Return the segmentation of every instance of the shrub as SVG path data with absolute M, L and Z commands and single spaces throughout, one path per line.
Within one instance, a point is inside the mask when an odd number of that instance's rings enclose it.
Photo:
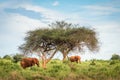
M 3 59 L 12 60 L 12 57 L 8 55 L 5 55 L 3 58 Z
M 120 60 L 120 56 L 116 54 L 113 54 L 111 58 L 111 60 Z
M 112 65 L 120 63 L 120 61 L 118 60 L 112 60 L 112 62 L 111 60 L 109 64 Z
M 96 65 L 95 60 L 91 60 L 93 61 L 89 64 L 92 65 Z
M 67 65 L 60 63 L 62 64 L 55 64 L 51 66 L 51 68 L 46 72 L 49 73 L 49 76 L 59 78 L 63 78 L 68 75 L 68 74 L 70 71 L 69 65 L 68 67 Z
M 9 77 L 4 78 L 7 80 L 26 80 L 23 76 L 16 71 L 12 71 L 14 72 L 9 72 L 11 73 L 7 76 Z
M 8 72 L 16 70 L 20 70 L 21 69 L 19 65 L 14 63 L 13 63 L 9 60 L 2 59 L 1 61 L 0 59 L 0 65 L 2 69 L 6 72 Z
M 21 54 L 17 54 L 13 56 L 13 62 L 17 63 L 19 61 L 23 58 L 23 55 Z

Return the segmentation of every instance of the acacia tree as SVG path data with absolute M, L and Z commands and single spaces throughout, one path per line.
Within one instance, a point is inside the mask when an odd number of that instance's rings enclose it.
M 87 46 L 90 51 L 96 51 L 94 50 L 98 49 L 98 41 L 96 37 L 96 32 L 92 29 L 87 28 L 83 27 L 78 26 L 80 25 L 75 25 L 67 23 L 63 21 L 59 22 L 52 23 L 51 25 L 48 25 L 52 28 L 46 29 L 38 29 L 31 31 L 28 32 L 26 38 L 25 36 L 25 40 L 26 42 L 24 44 L 19 47 L 19 49 L 20 49 L 25 53 L 34 53 L 34 52 L 39 54 L 41 56 L 42 60 L 42 64 L 45 69 L 46 67 L 46 62 L 47 64 L 56 53 L 58 51 L 60 51 L 63 55 L 63 60 L 65 59 L 67 55 L 70 51 L 75 50 L 78 48 L 81 51 L 83 48 L 83 46 Z
M 50 60 L 55 54 L 57 50 L 56 46 L 54 44 L 48 36 L 50 30 L 48 29 L 37 29 L 33 31 L 30 31 L 28 32 L 26 37 L 25 38 L 26 43 L 20 46 L 19 49 L 23 51 L 25 53 L 23 54 L 33 53 L 37 53 L 42 59 L 42 64 L 43 68 L 46 68 L 46 63 L 50 61 Z M 52 51 L 53 52 L 49 58 L 47 60 L 47 56 L 49 56 Z
M 85 48 L 82 47 L 86 46 L 90 51 L 97 51 L 99 50 L 98 41 L 96 34 L 96 31 L 95 33 L 94 29 L 87 28 L 85 27 L 81 27 L 78 25 L 74 25 L 70 23 L 70 24 L 63 21 L 61 22 L 52 23 L 50 26 L 54 28 L 55 30 L 56 28 L 55 32 L 56 30 L 58 35 L 56 36 L 57 40 L 53 40 L 57 43 L 55 43 L 57 46 L 60 52 L 61 51 L 63 55 L 63 59 L 64 61 L 66 57 L 69 52 L 73 50 L 77 50 L 77 48 L 80 52 L 81 51 Z

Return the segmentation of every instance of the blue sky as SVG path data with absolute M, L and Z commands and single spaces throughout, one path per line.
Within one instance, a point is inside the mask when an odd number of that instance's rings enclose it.
M 35 30 L 33 29 L 47 27 L 48 24 L 57 20 L 65 20 L 66 22 L 70 22 L 75 24 L 79 24 L 82 26 L 86 26 L 92 28 L 94 28 L 98 34 L 97 33 L 100 43 L 100 50 L 98 53 L 94 53 L 86 52 L 87 53 L 81 55 L 83 60 L 88 59 L 94 59 L 92 58 L 101 59 L 110 59 L 112 55 L 112 54 L 116 53 L 120 55 L 120 47 L 119 49 L 120 41 L 120 4 L 119 6 L 120 2 L 119 0 L 0 0 L 0 56 L 3 56 L 7 54 L 13 54 L 20 53 L 17 47 L 24 43 L 24 37 L 26 36 L 26 32 L 30 30 Z

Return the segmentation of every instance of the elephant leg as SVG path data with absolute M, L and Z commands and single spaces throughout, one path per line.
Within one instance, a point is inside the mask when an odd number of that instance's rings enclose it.
M 39 62 L 38 62 L 36 64 L 39 68 Z

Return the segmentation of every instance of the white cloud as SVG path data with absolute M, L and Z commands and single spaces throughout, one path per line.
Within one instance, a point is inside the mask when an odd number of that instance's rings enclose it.
M 56 1 L 51 5 L 56 6 L 60 5 L 59 4 L 59 3 L 60 2 Z
M 4 10 L 6 8 L 15 9 L 20 8 L 24 8 L 26 10 L 32 11 L 38 13 L 42 16 L 42 19 L 40 19 L 46 22 L 52 22 L 58 20 L 62 20 L 66 18 L 66 16 L 56 11 L 46 8 L 39 6 L 34 5 L 26 3 L 22 4 L 16 4 L 9 2 L 5 3 L 1 3 L 0 8 L 0 12 Z
M 113 6 L 106 6 L 102 5 L 104 6 L 100 5 L 88 5 L 81 7 L 83 8 L 89 12 L 94 15 L 108 15 L 116 12 L 120 12 L 119 8 L 117 8 Z
M 120 31 L 119 26 L 120 28 L 120 23 L 117 21 L 104 21 L 106 22 L 100 21 L 102 22 L 91 23 L 95 25 L 94 26 L 99 32 L 104 33 L 119 33 Z
M 96 25 L 94 26 L 96 29 L 98 33 L 99 31 L 99 39 L 101 43 L 101 47 L 100 45 L 101 48 L 99 53 L 105 56 L 102 58 L 106 58 L 107 59 L 111 57 L 113 53 L 114 54 L 115 53 L 120 54 L 120 49 L 119 48 L 120 42 L 119 44 L 120 38 L 119 39 L 120 35 L 119 32 L 120 34 L 120 28 L 119 30 L 120 24 L 119 22 L 111 21 L 107 21 L 109 22 L 101 22 L 97 23 L 99 22 L 93 23 Z
M 0 55 L 2 56 L 6 54 L 11 54 L 16 53 L 18 52 L 18 48 L 17 50 L 18 46 L 20 46 L 23 42 L 23 40 L 25 36 L 25 33 L 30 30 L 32 30 L 38 28 L 42 28 L 47 26 L 48 25 L 39 20 L 33 19 L 30 18 L 19 14 L 13 13 L 7 13 L 3 11 L 1 11 L 5 8 L 9 6 L 4 7 L 6 6 L 3 7 L 3 8 L 0 12 L 1 13 L 0 18 L 0 25 L 1 23 L 0 30 L 0 40 L 1 38 L 0 45 Z
M 6 54 L 10 54 L 13 53 L 11 54 L 18 52 L 17 48 L 18 48 L 19 45 L 23 43 L 23 40 L 25 36 L 25 33 L 30 30 L 37 29 L 35 28 L 40 28 L 47 27 L 48 23 L 47 25 L 46 21 L 50 22 L 49 23 L 56 20 L 60 20 L 63 19 L 62 15 L 59 13 L 55 11 L 48 9 L 38 6 L 36 6 L 29 4 L 23 4 L 13 5 L 10 3 L 6 3 L 1 5 L 0 6 L 0 14 L 1 12 L 0 19 L 0 25 L 1 23 L 0 29 L 1 27 L 0 32 L 1 30 L 0 34 L 0 38 L 2 38 L 0 44 L 1 45 L 0 48 L 0 55 L 2 56 Z M 20 7 L 21 8 L 27 9 L 25 10 L 30 10 L 34 12 L 40 13 L 42 15 L 42 19 L 39 20 L 30 18 L 31 17 L 23 16 L 22 14 L 16 13 L 8 13 L 3 10 L 6 8 L 16 9 Z
M 21 14 L 15 14 L 14 13 L 10 14 L 4 15 L 4 17 L 2 21 L 3 22 L 0 22 L 2 26 L 0 27 L 4 27 L 4 26 L 8 28 L 10 32 L 11 31 L 15 31 L 18 30 L 18 32 L 25 32 L 25 31 L 34 29 L 40 27 L 46 27 L 46 24 L 38 20 L 32 19 L 25 16 L 19 15 Z M 3 17 L 2 14 L 0 17 Z M 4 24 L 5 23 L 7 24 Z
M 69 14 L 65 14 L 65 12 L 63 15 L 61 11 L 61 13 L 50 9 L 39 6 L 28 4 L 22 4 L 14 5 L 14 7 L 11 3 L 11 5 L 9 4 L 3 7 L 4 8 L 12 8 L 10 9 L 24 8 L 25 10 L 32 11 L 38 13 L 42 16 L 41 21 L 46 22 L 50 22 L 48 23 L 55 21 L 66 20 L 74 23 L 78 23 L 80 19 L 80 22 L 83 22 L 84 24 L 84 21 L 82 21 L 83 17 L 82 20 L 79 14 L 75 15 L 77 14 L 71 14 L 73 13 Z
M 119 12 L 120 10 L 112 6 L 105 6 L 93 5 L 86 5 L 88 6 L 84 6 L 84 8 L 93 10 L 106 11 Z
M 29 10 L 40 13 L 42 15 L 44 22 L 45 20 L 50 22 L 58 20 L 62 20 L 66 18 L 66 16 L 62 14 L 59 13 L 59 12 L 52 10 L 44 8 L 40 6 L 31 5 L 29 4 L 24 4 L 26 5 L 22 5 L 19 7 L 26 8 L 24 9 Z

